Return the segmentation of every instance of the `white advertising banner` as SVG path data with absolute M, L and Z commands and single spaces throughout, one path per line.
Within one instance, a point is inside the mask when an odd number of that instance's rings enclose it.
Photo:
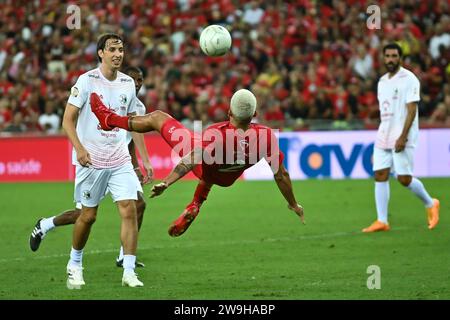
M 314 132 L 282 132 L 278 135 L 280 147 L 285 156 L 284 165 L 288 170 L 292 179 L 319 178 L 341 179 L 346 178 L 368 178 L 373 176 L 372 165 L 373 148 L 376 131 L 316 131 Z M 420 129 L 418 146 L 415 151 L 414 175 L 420 177 L 450 177 L 450 129 Z M 259 180 L 272 179 L 273 175 L 266 161 L 261 161 L 256 165 L 244 172 L 244 180 Z

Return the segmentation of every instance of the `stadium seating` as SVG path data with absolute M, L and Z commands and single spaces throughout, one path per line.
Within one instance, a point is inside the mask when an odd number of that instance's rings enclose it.
M 114 5 L 109 1 L 91 1 L 77 1 L 80 11 L 80 29 L 72 29 L 73 13 L 67 13 L 67 3 L 54 1 L 4 2 L 0 3 L 0 132 L 59 132 L 55 125 L 61 119 L 70 89 L 78 75 L 96 66 L 96 39 L 99 34 L 110 31 L 122 34 L 126 41 L 126 57 L 124 66 L 131 65 L 141 67 L 145 75 L 144 85 L 139 94 L 149 111 L 161 109 L 169 112 L 188 126 L 195 120 L 210 122 L 223 120 L 232 92 L 242 87 L 253 89 L 259 101 L 259 121 L 278 128 L 296 130 L 373 128 L 379 119 L 376 92 L 377 79 L 384 72 L 379 49 L 387 42 L 398 41 L 405 53 L 404 64 L 419 76 L 422 86 L 422 99 L 419 108 L 423 126 L 450 127 L 450 4 L 445 0 L 421 1 L 380 1 L 381 29 L 370 30 L 366 27 L 368 0 L 339 1 L 232 1 L 228 0 L 182 1 L 133 1 L 129 4 Z M 205 56 L 199 49 L 198 38 L 201 28 L 212 23 L 225 25 L 231 32 L 233 43 L 231 52 L 223 57 L 213 58 Z

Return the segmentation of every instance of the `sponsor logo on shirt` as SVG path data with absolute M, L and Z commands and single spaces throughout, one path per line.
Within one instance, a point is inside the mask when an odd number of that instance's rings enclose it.
M 89 74 L 88 77 L 95 78 L 95 79 L 99 79 L 101 77 L 97 74 Z
M 382 122 L 385 121 L 389 121 L 389 120 L 393 115 L 393 111 L 392 113 L 390 109 L 390 105 L 389 101 L 385 100 L 383 102 L 381 106 L 380 115 Z
M 398 99 L 398 92 L 399 92 L 398 88 L 395 88 L 393 97 L 391 98 L 394 100 Z
M 106 132 L 104 131 L 102 131 L 100 132 L 101 136 L 102 136 L 106 138 L 110 138 L 115 139 L 117 138 L 117 133 L 115 132 L 110 131 Z M 114 128 L 113 131 L 115 130 Z
M 133 80 L 131 79 L 125 78 L 121 78 L 120 81 L 123 82 L 130 82 Z
M 116 127 L 109 131 L 107 132 L 113 132 L 111 133 L 117 132 L 121 129 Z M 97 126 L 97 130 L 102 131 L 104 130 L 102 129 L 99 123 Z M 113 136 L 115 136 L 114 134 Z
M 127 96 L 125 94 L 121 94 L 119 97 L 120 104 L 126 104 L 127 102 Z

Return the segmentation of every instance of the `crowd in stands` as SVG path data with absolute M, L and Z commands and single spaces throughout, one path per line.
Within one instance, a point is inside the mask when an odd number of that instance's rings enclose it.
M 166 111 L 189 127 L 194 120 L 202 120 L 204 124 L 225 120 L 231 95 L 237 89 L 248 88 L 256 94 L 259 103 L 257 121 L 282 129 L 305 130 L 316 120 L 328 120 L 343 124 L 357 121 L 367 128 L 376 127 L 379 115 L 376 93 L 377 79 L 385 72 L 381 52 L 383 45 L 396 40 L 404 51 L 404 65 L 420 78 L 422 100 L 419 105 L 421 125 L 450 127 L 450 6 L 448 0 L 406 0 L 378 1 L 381 25 L 379 29 L 369 29 L 367 8 L 373 2 L 362 0 L 332 0 L 262 1 L 218 0 L 114 1 L 92 0 L 67 2 L 39 0 L 32 1 L 6 0 L 0 2 L 0 132 L 39 132 L 58 133 L 70 89 L 80 74 L 97 66 L 96 45 L 97 37 L 106 31 L 124 35 L 126 49 L 124 67 L 131 65 L 143 69 L 145 80 L 138 97 L 146 104 L 148 112 L 158 109 Z M 198 40 L 200 31 L 208 24 L 220 24 L 226 26 L 232 35 L 233 43 L 231 51 L 223 57 L 209 58 L 200 51 Z M 76 4 L 80 10 L 80 29 L 69 29 L 68 20 L 73 21 L 73 11 L 66 11 L 69 4 Z

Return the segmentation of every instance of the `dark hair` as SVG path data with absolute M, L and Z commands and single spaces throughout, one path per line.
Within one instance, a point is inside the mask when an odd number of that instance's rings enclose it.
M 129 66 L 123 70 L 124 73 L 128 75 L 130 74 L 128 73 L 136 73 L 143 74 L 142 70 L 138 67 L 133 66 Z
M 386 50 L 391 49 L 396 49 L 398 52 L 400 59 L 403 55 L 403 53 L 401 47 L 396 43 L 392 43 L 385 45 L 383 48 L 383 54 L 385 54 Z
M 107 34 L 103 34 L 98 38 L 97 45 L 97 56 L 99 61 L 102 62 L 102 60 L 98 53 L 99 50 L 104 50 L 105 48 L 106 41 L 110 39 L 115 39 L 119 40 L 123 42 L 123 40 L 121 36 L 117 34 L 113 33 L 105 33 Z

